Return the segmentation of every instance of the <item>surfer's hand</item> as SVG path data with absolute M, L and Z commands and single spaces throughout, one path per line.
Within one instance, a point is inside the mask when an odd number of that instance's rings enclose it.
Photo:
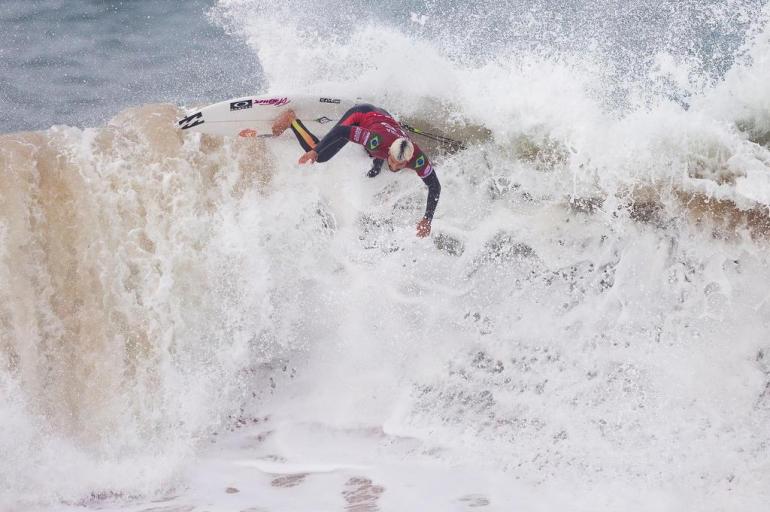
M 299 164 L 312 163 L 316 162 L 318 155 L 316 151 L 312 150 L 305 153 L 305 154 L 301 156 L 298 162 Z
M 421 238 L 427 237 L 431 231 L 431 220 L 427 218 L 423 218 L 417 225 L 417 236 Z

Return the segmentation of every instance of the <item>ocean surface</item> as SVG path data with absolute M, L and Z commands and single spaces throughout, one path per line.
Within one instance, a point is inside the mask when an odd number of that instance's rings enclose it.
M 532 0 L 524 1 L 165 1 L 0 1 L 0 511 L 252 512 L 317 511 L 766 511 L 770 503 L 770 8 L 765 1 Z M 298 166 L 301 150 L 289 134 L 273 139 L 232 139 L 180 132 L 174 123 L 193 107 L 255 93 L 306 93 L 370 99 L 416 127 L 464 141 L 462 152 L 429 145 L 443 191 L 429 239 L 414 237 L 426 200 L 425 186 L 408 172 L 365 178 L 369 158 L 352 146 L 324 165 Z
M 207 0 L 127 0 L 121 1 L 57 0 L 7 1 L 0 8 L 0 91 L 0 133 L 46 129 L 54 125 L 95 126 L 104 124 L 122 109 L 153 102 L 169 102 L 177 104 L 204 103 L 214 98 L 230 97 L 235 93 L 259 90 L 265 87 L 259 62 L 240 39 L 226 36 L 224 28 L 210 23 L 207 14 L 215 2 Z

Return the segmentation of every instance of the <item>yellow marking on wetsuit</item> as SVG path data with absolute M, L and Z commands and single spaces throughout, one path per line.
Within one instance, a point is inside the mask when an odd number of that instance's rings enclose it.
M 310 148 L 316 148 L 316 143 L 313 138 L 296 119 L 290 124 L 303 139 L 307 143 Z

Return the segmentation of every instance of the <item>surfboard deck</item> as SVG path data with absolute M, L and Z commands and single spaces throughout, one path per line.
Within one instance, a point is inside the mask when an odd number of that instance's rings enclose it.
M 177 122 L 179 128 L 185 131 L 236 137 L 268 137 L 273 135 L 271 131 L 273 122 L 280 114 L 290 108 L 309 130 L 319 137 L 325 135 L 341 117 L 344 112 L 354 105 L 353 101 L 331 96 L 299 95 L 263 95 L 235 98 L 212 104 L 190 113 Z

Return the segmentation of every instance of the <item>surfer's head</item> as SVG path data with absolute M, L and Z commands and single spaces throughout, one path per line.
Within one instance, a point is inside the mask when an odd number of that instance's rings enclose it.
M 388 156 L 388 165 L 391 171 L 397 171 L 404 168 L 412 157 L 414 152 L 414 145 L 409 139 L 402 137 L 395 140 L 390 146 Z

